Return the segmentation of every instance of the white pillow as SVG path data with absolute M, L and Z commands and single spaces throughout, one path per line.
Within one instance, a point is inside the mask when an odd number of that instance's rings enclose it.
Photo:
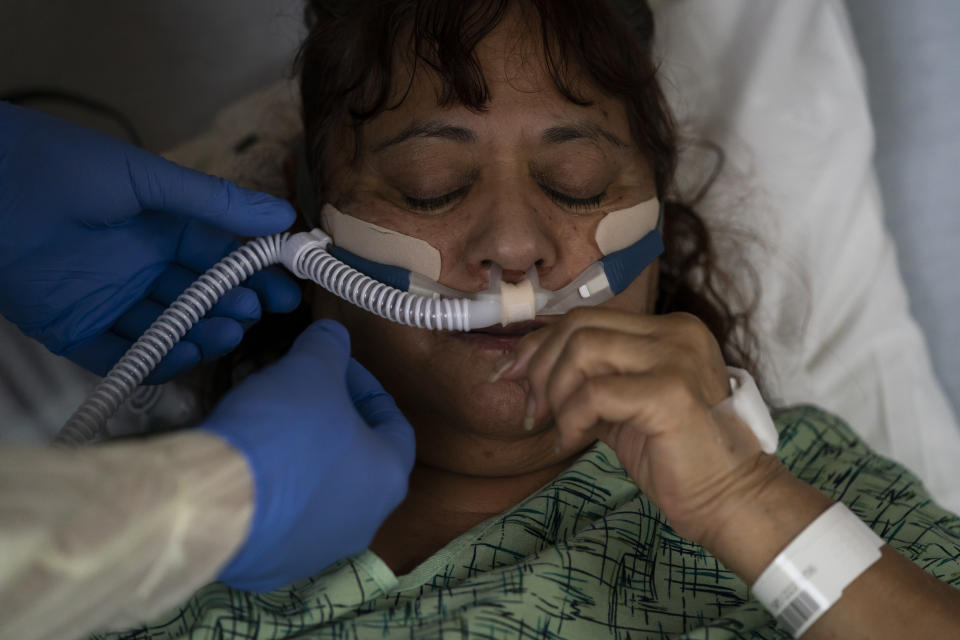
M 923 337 L 910 313 L 891 238 L 885 227 L 872 158 L 874 141 L 862 68 L 842 1 L 832 0 L 797 2 L 758 2 L 751 0 L 667 0 L 656 7 L 659 50 L 669 98 L 691 136 L 715 140 L 726 152 L 731 170 L 721 174 L 711 202 L 701 208 L 722 226 L 728 217 L 756 228 L 768 250 L 752 253 L 764 293 L 758 318 L 768 363 L 767 382 L 778 403 L 813 402 L 845 418 L 876 451 L 902 462 L 921 477 L 935 497 L 955 511 L 960 510 L 960 484 L 954 467 L 960 458 L 960 430 L 931 367 Z M 734 194 L 752 190 L 756 195 L 741 201 Z M 746 210 L 731 210 L 740 201 Z

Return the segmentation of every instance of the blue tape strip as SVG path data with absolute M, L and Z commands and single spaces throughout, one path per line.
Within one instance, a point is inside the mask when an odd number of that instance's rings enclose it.
M 339 247 L 333 246 L 327 250 L 334 257 L 364 274 L 374 279 L 403 291 L 408 291 L 410 287 L 410 271 L 405 269 L 368 260 Z
M 654 229 L 634 244 L 608 255 L 601 259 L 608 282 L 614 295 L 619 294 L 628 287 L 653 260 L 663 253 L 664 247 L 660 230 Z

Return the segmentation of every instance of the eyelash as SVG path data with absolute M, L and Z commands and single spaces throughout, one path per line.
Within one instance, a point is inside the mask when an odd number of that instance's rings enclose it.
M 446 194 L 433 198 L 422 199 L 404 195 L 405 202 L 411 207 L 419 210 L 428 211 L 438 210 L 469 192 L 470 186 L 468 185 Z M 546 194 L 556 203 L 573 209 L 584 210 L 595 208 L 600 205 L 606 196 L 606 191 L 588 198 L 574 198 L 556 191 L 548 187 L 541 185 Z
M 563 194 L 543 185 L 541 185 L 546 194 L 556 203 L 573 209 L 584 210 L 591 209 L 599 206 L 606 196 L 606 191 L 600 193 L 592 197 L 580 199 Z
M 440 209 L 464 195 L 469 191 L 471 185 L 467 185 L 452 192 L 433 198 L 420 199 L 409 196 L 404 196 L 406 203 L 413 208 L 425 211 L 434 211 Z

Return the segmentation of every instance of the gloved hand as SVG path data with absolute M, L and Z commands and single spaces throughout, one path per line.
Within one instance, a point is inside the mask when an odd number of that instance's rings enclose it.
M 334 321 L 322 320 L 309 326 L 298 338 L 287 355 L 277 363 L 253 375 L 228 393 L 200 428 L 219 435 L 243 453 L 251 467 L 255 490 L 252 524 L 246 541 L 221 573 L 219 578 L 234 588 L 263 593 L 312 575 L 338 560 L 366 549 L 383 520 L 404 498 L 415 452 L 414 432 L 391 397 L 368 371 L 349 356 L 350 344 L 346 329 Z
M 264 194 L 242 189 L 227 180 L 192 171 L 119 140 L 31 110 L 0 103 L 0 313 L 28 335 L 98 374 L 105 374 L 176 296 L 238 243 L 230 233 L 253 236 L 283 231 L 296 217 L 288 203 Z M 262 306 L 270 311 L 290 311 L 300 303 L 299 287 L 281 268 L 275 267 L 252 276 L 243 286 L 230 291 L 171 351 L 146 382 L 158 383 L 184 372 L 198 362 L 218 357 L 238 344 L 245 329 L 259 318 Z

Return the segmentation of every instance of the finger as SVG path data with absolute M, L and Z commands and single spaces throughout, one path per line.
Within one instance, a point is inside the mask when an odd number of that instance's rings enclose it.
M 129 348 L 133 342 L 111 332 L 106 332 L 90 340 L 74 347 L 63 353 L 65 357 L 96 375 L 105 376 Z
M 628 433 L 634 437 L 655 438 L 671 431 L 681 440 L 676 450 L 688 452 L 703 451 L 718 445 L 716 423 L 709 417 L 709 408 L 703 405 L 681 375 L 659 372 L 618 374 L 590 378 L 576 391 L 570 395 L 555 416 L 555 421 L 562 446 L 571 446 L 592 430 L 606 442 L 611 432 Z M 722 445 L 720 451 L 725 452 L 726 445 Z M 607 442 L 616 450 L 615 443 Z
M 193 222 L 187 225 L 181 238 L 177 256 L 178 262 L 198 274 L 203 273 L 228 254 L 240 246 L 239 242 L 233 237 L 207 225 Z M 301 293 L 298 284 L 286 271 L 276 265 L 253 274 L 243 285 L 255 291 L 266 309 L 273 312 L 290 312 L 299 305 Z
M 550 409 L 548 386 L 551 377 L 557 367 L 557 362 L 569 344 L 573 336 L 584 336 L 583 347 L 589 348 L 591 342 L 597 342 L 608 337 L 598 338 L 600 330 L 595 326 L 583 326 L 589 319 L 578 313 L 578 317 L 562 324 L 549 334 L 536 351 L 529 355 L 526 365 L 525 374 L 530 385 L 527 410 L 536 420 L 544 417 Z M 575 358 L 582 355 L 580 346 L 575 345 L 571 357 Z M 553 407 L 560 406 L 561 397 Z
M 191 342 L 181 341 L 174 345 L 153 371 L 147 377 L 142 384 L 161 384 L 183 375 L 193 369 L 201 360 L 201 353 L 197 345 Z
M 593 327 L 584 327 L 573 332 L 547 373 L 547 379 L 544 389 L 544 404 L 554 411 L 589 378 L 617 373 L 622 374 L 647 373 L 657 370 L 683 373 L 694 381 L 701 373 L 702 365 L 687 350 L 666 339 L 656 336 L 631 334 L 613 330 Z
M 202 319 L 181 338 L 180 343 L 189 342 L 194 344 L 199 355 L 198 362 L 210 362 L 235 349 L 243 339 L 244 325 L 235 319 L 223 317 L 208 317 Z M 166 307 L 152 300 L 146 299 L 138 302 L 120 317 L 111 328 L 112 333 L 124 339 L 129 347 L 145 333 Z
M 238 346 L 243 339 L 244 327 L 235 320 L 229 318 L 216 317 L 201 319 L 184 337 L 181 342 L 193 343 L 199 349 L 201 362 L 210 362 L 219 358 L 228 353 Z
M 130 344 L 139 339 L 166 308 L 162 305 L 149 299 L 141 299 L 119 317 L 110 328 L 111 332 L 121 337 Z
M 643 371 L 661 362 L 689 372 L 691 379 L 701 374 L 707 360 L 698 359 L 699 345 L 716 343 L 707 331 L 701 331 L 702 323 L 692 323 L 683 313 L 669 316 L 646 316 L 606 309 L 585 309 L 571 312 L 561 322 L 551 326 L 533 347 L 523 345 L 525 350 L 518 355 L 518 362 L 511 374 L 514 378 L 520 374 L 529 380 L 528 410 L 535 419 L 543 417 L 551 407 L 555 409 L 565 396 L 579 381 L 575 369 L 567 372 L 574 377 L 556 390 L 551 402 L 549 387 L 551 378 L 558 370 L 558 361 L 567 349 L 571 358 L 591 358 L 606 357 L 608 362 L 594 361 L 596 375 L 613 371 Z M 626 346 L 631 338 L 636 339 L 633 350 L 627 350 Z M 643 358 L 633 363 L 629 358 Z
M 415 452 L 415 441 L 413 429 L 392 398 L 383 388 L 373 375 L 358 362 L 351 358 L 347 368 L 347 386 L 355 406 L 366 423 L 391 444 L 393 449 L 399 453 L 406 467 L 412 468 Z
M 662 378 L 649 374 L 638 374 L 626 375 L 618 374 L 590 378 L 568 397 L 555 415 L 555 422 L 558 432 L 558 445 L 563 449 L 574 447 L 590 433 L 600 427 L 630 422 L 629 427 L 637 430 L 638 434 L 650 437 L 658 434 L 658 426 L 666 423 L 657 420 L 650 402 L 663 388 Z
M 573 392 L 591 377 L 614 374 L 647 373 L 659 365 L 665 365 L 675 368 L 687 357 L 680 349 L 675 349 L 669 341 L 645 335 L 630 334 L 615 330 L 592 327 L 583 327 L 571 333 L 555 361 L 550 367 L 544 389 L 544 405 L 555 412 Z M 694 376 L 698 373 L 691 370 L 690 375 Z
M 203 318 L 180 339 L 193 342 L 201 349 L 203 362 L 217 358 L 236 347 L 242 339 L 244 328 L 256 318 L 214 316 Z M 168 306 L 149 299 L 139 301 L 118 318 L 110 331 L 132 343 L 141 337 Z M 256 305 L 256 296 L 248 290 L 244 293 L 246 298 L 253 298 Z
M 261 304 L 258 295 L 252 290 L 246 287 L 237 287 L 227 291 L 208 313 L 207 317 L 224 317 L 231 318 L 239 322 L 245 329 L 261 318 Z M 149 298 L 160 305 L 164 309 L 176 300 L 199 276 L 194 272 L 180 265 L 171 265 L 156 280 L 150 294 Z
M 295 310 L 301 302 L 301 290 L 299 285 L 286 270 L 278 266 L 272 266 L 254 274 L 244 283 L 246 287 L 255 291 L 263 308 L 272 313 L 286 313 Z
M 641 335 L 649 333 L 653 330 L 658 317 L 647 316 L 607 309 L 587 308 L 574 309 L 563 317 L 560 321 L 534 332 L 523 338 L 513 351 L 513 364 L 500 376 L 505 379 L 516 379 L 527 375 L 530 362 L 536 354 L 549 361 L 553 360 L 571 333 L 584 326 L 592 326 L 617 330 Z
M 142 209 L 162 211 L 197 219 L 229 232 L 247 236 L 256 236 L 283 231 L 294 222 L 296 215 L 289 203 L 266 194 L 241 188 L 230 181 L 186 168 L 143 150 L 132 149 L 128 152 L 131 186 Z
M 73 362 L 98 375 L 105 376 L 122 357 L 132 345 L 132 341 L 111 332 L 107 332 L 72 349 L 63 355 Z M 180 342 L 174 346 L 153 372 L 148 375 L 142 384 L 160 384 L 187 372 L 200 362 L 200 352 L 195 344 Z
M 325 362 L 341 371 L 346 370 L 350 352 L 350 338 L 349 333 L 343 325 L 333 320 L 325 319 L 314 322 L 308 326 L 297 338 L 290 350 L 289 356 L 313 358 Z
M 200 277 L 198 273 L 181 265 L 173 263 L 169 265 L 157 278 L 154 282 L 149 294 L 151 299 L 164 306 L 168 306 L 192 284 Z
M 209 225 L 195 221 L 190 221 L 185 226 L 181 235 L 176 257 L 177 262 L 198 274 L 202 274 L 229 253 L 240 246 L 240 242 L 232 235 Z

